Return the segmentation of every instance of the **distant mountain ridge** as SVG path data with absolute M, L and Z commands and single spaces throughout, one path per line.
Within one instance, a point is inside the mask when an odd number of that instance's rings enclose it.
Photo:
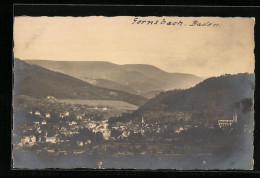
M 198 83 L 204 79 L 191 74 L 173 73 L 168 73 L 156 67 L 151 65 L 141 64 L 133 64 L 119 65 L 108 62 L 102 61 L 59 61 L 37 60 L 26 60 L 27 63 L 32 64 L 38 65 L 42 67 L 69 75 L 82 80 L 87 81 L 90 79 L 102 79 L 95 85 L 117 90 L 117 86 L 123 91 L 127 92 L 132 91 L 132 93 L 139 94 L 152 92 L 157 91 L 163 91 L 171 89 L 182 89 L 191 87 Z
M 139 106 L 143 104 L 147 99 L 143 97 L 128 93 L 120 91 L 94 86 L 86 82 L 68 75 L 57 72 L 52 71 L 36 65 L 31 65 L 19 59 L 15 59 L 14 64 L 14 95 L 25 95 L 34 97 L 41 98 L 49 96 L 53 96 L 57 98 L 80 99 L 85 99 L 108 100 L 121 100 Z

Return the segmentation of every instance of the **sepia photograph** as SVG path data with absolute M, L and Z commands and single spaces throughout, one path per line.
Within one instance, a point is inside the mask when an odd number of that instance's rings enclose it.
M 254 130 L 255 50 L 254 33 L 255 19 L 247 17 L 189 17 L 167 16 L 116 16 L 112 17 L 100 16 L 69 17 L 55 16 L 51 17 L 45 16 L 34 17 L 28 16 L 15 16 L 13 26 L 13 86 L 12 151 L 12 169 L 44 169 L 53 168 L 70 169 L 77 168 L 100 169 L 146 169 L 153 170 L 160 169 L 183 170 L 252 170 L 254 166 Z

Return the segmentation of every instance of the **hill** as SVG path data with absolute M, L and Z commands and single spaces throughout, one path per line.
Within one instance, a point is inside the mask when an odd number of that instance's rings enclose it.
M 14 67 L 14 95 L 25 95 L 38 98 L 44 98 L 48 96 L 54 96 L 55 98 L 78 99 L 84 99 L 107 100 L 121 100 L 139 106 L 143 104 L 147 100 L 143 97 L 139 96 L 120 91 L 108 89 L 100 87 L 94 86 L 86 82 L 76 78 L 57 72 L 52 71 L 36 65 L 30 65 L 25 62 L 15 58 Z
M 151 65 L 141 64 L 137 64 L 119 65 L 108 62 L 102 61 L 59 61 L 37 60 L 27 60 L 28 63 L 38 65 L 48 69 L 66 74 L 82 80 L 87 81 L 90 79 L 103 79 L 99 81 L 99 85 L 103 87 L 116 89 L 118 86 L 118 89 L 127 92 L 132 91 L 132 92 L 141 94 L 150 93 L 156 91 L 163 91 L 171 89 L 182 89 L 191 87 L 198 83 L 202 81 L 202 78 L 190 74 L 174 73 L 168 73 L 156 67 Z
M 186 118 L 192 120 L 199 120 L 210 121 L 222 119 L 230 119 L 235 112 L 241 117 L 253 109 L 254 87 L 254 74 L 241 73 L 243 74 L 231 75 L 223 75 L 219 77 L 215 77 L 209 78 L 198 84 L 194 87 L 184 90 L 175 90 L 164 92 L 162 92 L 154 98 L 148 101 L 135 112 L 123 119 L 128 120 L 132 118 L 138 118 L 145 116 L 149 120 L 162 120 L 166 118 L 171 120 L 173 119 Z M 122 120 L 122 118 L 113 118 L 113 120 Z
M 138 112 L 142 112 L 146 110 L 155 110 L 172 111 L 170 112 L 179 111 L 191 111 L 208 110 L 212 109 L 212 111 L 222 108 L 222 109 L 228 107 L 232 104 L 241 100 L 245 98 L 253 98 L 254 80 L 254 74 L 246 74 L 228 75 L 224 75 L 219 77 L 215 77 L 209 78 L 198 84 L 196 86 L 186 90 L 178 90 L 163 92 L 153 99 L 149 100 L 145 105 L 140 108 Z
M 202 78 L 199 77 L 191 74 L 179 73 L 169 73 L 162 70 L 156 67 L 151 65 L 139 64 L 126 64 L 128 65 L 123 65 L 123 68 L 128 71 L 137 71 L 144 75 L 148 76 L 158 81 L 162 81 L 160 80 L 166 81 L 163 86 L 164 91 L 165 90 L 172 89 L 184 89 L 189 88 L 196 85 L 198 83 L 202 81 Z
M 139 94 L 141 93 L 128 87 L 124 85 L 121 85 L 115 82 L 109 80 L 101 79 L 92 79 L 84 78 L 84 82 L 85 81 L 93 85 L 105 88 L 112 89 L 116 90 L 123 91 L 137 95 L 141 95 Z

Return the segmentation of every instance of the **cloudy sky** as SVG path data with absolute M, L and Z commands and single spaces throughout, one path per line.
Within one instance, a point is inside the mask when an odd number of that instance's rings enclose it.
M 254 19 L 246 18 L 216 18 L 158 17 L 136 17 L 140 20 L 151 20 L 160 22 L 164 19 L 168 22 L 183 22 L 182 26 L 161 24 L 157 25 L 137 24 L 132 24 L 135 17 L 96 17 L 15 17 L 14 24 L 14 56 L 23 60 L 28 59 L 54 60 L 63 61 L 109 61 L 118 64 L 149 64 L 154 65 L 168 72 L 176 72 L 189 73 L 204 77 L 215 76 L 227 73 L 233 74 L 243 72 L 254 73 Z M 205 23 L 219 24 L 219 27 L 189 26 L 195 20 Z

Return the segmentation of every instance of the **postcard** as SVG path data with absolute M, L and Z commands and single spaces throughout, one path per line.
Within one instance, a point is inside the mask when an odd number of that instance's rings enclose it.
M 49 16 L 32 17 L 28 16 L 16 16 L 14 20 L 14 65 L 12 149 L 13 169 L 35 169 L 58 168 L 66 169 L 79 168 L 102 169 L 133 169 L 210 170 L 252 170 L 254 163 L 253 157 L 254 109 L 255 66 L 254 47 L 254 31 L 255 19 L 242 17 L 222 17 L 134 16 L 117 16 L 113 17 L 99 16 L 69 17 Z

